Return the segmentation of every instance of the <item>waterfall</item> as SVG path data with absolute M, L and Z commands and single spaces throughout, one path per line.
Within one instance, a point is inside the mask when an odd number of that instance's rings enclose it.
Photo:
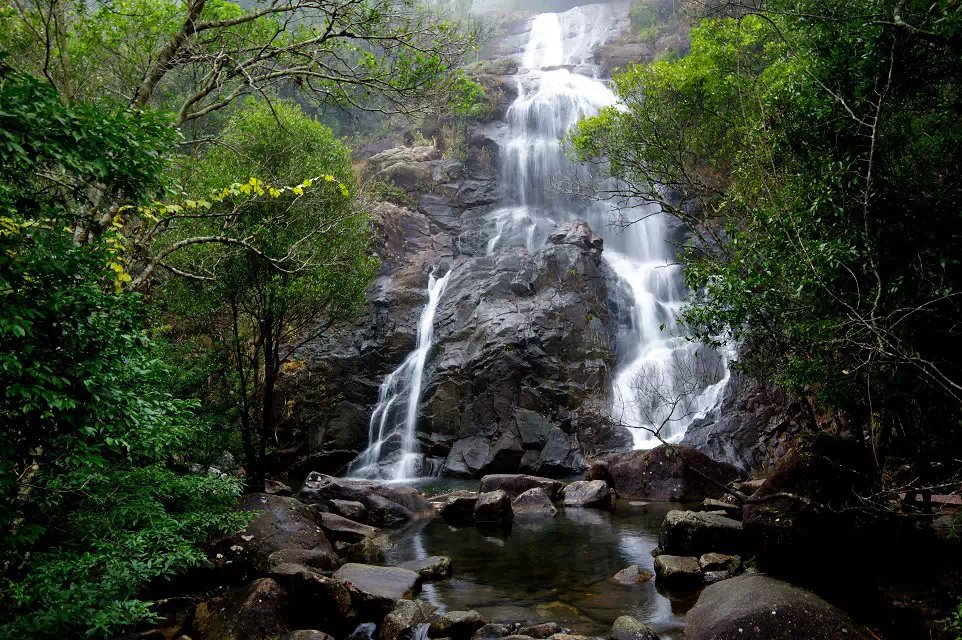
M 448 270 L 444 277 L 436 277 L 433 270 L 429 276 L 427 291 L 428 298 L 419 320 L 415 348 L 405 359 L 400 366 L 389 374 L 380 386 L 378 402 L 371 416 L 369 424 L 369 445 L 349 466 L 349 476 L 364 478 L 384 478 L 397 481 L 416 477 L 421 462 L 416 435 L 417 420 L 425 367 L 432 343 L 435 314 L 452 272 Z
M 554 193 L 547 187 L 550 180 L 591 180 L 587 170 L 566 160 L 560 140 L 577 121 L 617 102 L 615 96 L 599 76 L 599 68 L 589 63 L 596 49 L 615 33 L 618 17 L 609 4 L 581 6 L 566 12 L 536 15 L 517 77 L 518 97 L 507 112 L 510 135 L 501 150 L 502 180 L 508 197 L 502 207 L 489 214 L 491 227 L 488 254 L 507 247 L 522 247 L 530 251 L 541 246 L 552 229 L 566 221 L 582 218 L 605 240 L 605 258 L 633 298 L 629 323 L 620 330 L 611 404 L 613 418 L 631 429 L 635 448 L 649 448 L 660 444 L 653 431 L 666 440 L 679 441 L 690 423 L 717 408 L 729 376 L 726 356 L 679 336 L 678 313 L 687 296 L 680 265 L 676 264 L 667 219 L 655 205 L 636 205 L 626 212 L 607 202 L 587 201 Z M 636 220 L 632 225 L 614 225 L 618 218 Z

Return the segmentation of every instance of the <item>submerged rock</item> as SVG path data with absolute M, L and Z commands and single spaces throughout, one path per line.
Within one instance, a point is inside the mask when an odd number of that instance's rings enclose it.
M 613 455 L 607 461 L 617 494 L 623 498 L 662 501 L 689 502 L 703 501 L 706 497 L 717 498 L 725 493 L 721 487 L 737 479 L 741 473 L 735 467 L 712 460 L 703 454 L 688 447 L 663 445 L 650 450 L 642 450 Z
M 451 559 L 445 556 L 432 556 L 421 560 L 413 560 L 400 564 L 401 568 L 408 569 L 417 573 L 425 580 L 442 580 L 451 576 L 452 572 L 452 566 Z
M 512 508 L 513 512 L 516 516 L 539 517 L 553 517 L 557 514 L 557 510 L 545 491 L 541 488 L 535 487 L 520 494 L 512 503 Z
M 614 495 L 609 486 L 602 479 L 592 481 L 576 481 L 566 486 L 563 491 L 564 506 L 599 508 L 612 508 L 614 501 Z
M 480 494 L 475 504 L 474 513 L 474 521 L 478 524 L 503 524 L 510 523 L 513 519 L 513 514 L 511 501 L 507 493 L 501 490 L 497 490 Z
M 682 511 L 675 510 L 668 513 L 663 523 L 659 538 L 659 546 L 666 554 L 699 555 L 709 552 L 738 552 L 744 549 L 745 545 L 743 526 L 741 522 L 716 513 L 706 512 Z
M 810 592 L 782 581 L 763 575 L 745 575 L 708 586 L 702 592 L 694 608 L 687 613 L 686 640 L 745 640 L 749 639 L 780 640 L 868 640 L 869 636 L 845 614 Z
M 616 619 L 612 627 L 609 637 L 612 640 L 659 640 L 659 637 L 650 627 L 631 616 L 625 615 Z
M 702 582 L 702 570 L 697 558 L 662 554 L 656 557 L 654 566 L 659 584 L 671 587 L 694 587 Z
M 642 570 L 638 565 L 631 565 L 617 573 L 609 579 L 609 582 L 622 586 L 635 586 L 649 582 L 654 578 L 653 574 L 647 571 Z
M 481 491 L 486 492 L 502 490 L 513 500 L 529 489 L 541 488 L 552 501 L 559 501 L 565 484 L 560 481 L 548 478 L 522 474 L 491 474 L 483 477 L 481 481 Z

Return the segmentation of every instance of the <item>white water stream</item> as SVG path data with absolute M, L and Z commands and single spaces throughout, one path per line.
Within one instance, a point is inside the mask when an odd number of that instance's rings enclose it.
M 452 273 L 450 269 L 443 277 L 437 278 L 432 271 L 430 275 L 427 290 L 428 299 L 420 317 L 415 348 L 398 368 L 388 375 L 380 386 L 378 403 L 373 411 L 369 424 L 369 445 L 349 467 L 349 476 L 363 478 L 383 478 L 391 480 L 402 480 L 417 476 L 421 459 L 416 436 L 416 427 L 425 366 L 433 338 L 435 313 Z M 391 454 L 391 463 L 385 464 L 385 454 Z

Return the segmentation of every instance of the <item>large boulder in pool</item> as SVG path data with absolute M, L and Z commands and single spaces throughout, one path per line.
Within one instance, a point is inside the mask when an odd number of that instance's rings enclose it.
M 257 493 L 243 496 L 240 501 L 240 510 L 257 513 L 246 528 L 237 538 L 238 543 L 251 549 L 256 562 L 262 570 L 268 566 L 270 556 L 276 552 L 287 549 L 310 550 L 326 557 L 325 565 L 332 566 L 337 562 L 337 557 L 331 544 L 320 526 L 320 512 L 293 498 Z
M 659 637 L 650 627 L 631 616 L 621 616 L 615 620 L 609 635 L 610 640 L 659 640 Z
M 482 493 L 500 490 L 504 491 L 511 499 L 515 499 L 522 493 L 533 488 L 541 488 L 553 502 L 560 499 L 564 484 L 557 480 L 536 476 L 521 474 L 492 474 L 482 477 L 480 490 Z
M 373 481 L 337 478 L 312 471 L 305 480 L 298 494 L 299 499 L 305 503 L 323 505 L 332 511 L 336 508 L 335 500 L 361 503 L 366 509 L 366 524 L 379 527 L 399 527 L 417 518 L 430 517 L 434 514 L 433 507 L 420 493 L 411 487 L 397 484 L 390 484 Z
M 513 513 L 518 516 L 529 517 L 553 517 L 557 514 L 557 510 L 554 506 L 551 500 L 543 489 L 536 487 L 524 492 L 514 499 L 512 506 Z
M 724 552 L 737 553 L 744 549 L 745 545 L 742 522 L 738 521 L 716 513 L 673 510 L 667 514 L 663 523 L 659 538 L 659 546 L 664 553 L 680 555 L 700 555 L 710 552 Z
M 686 640 L 868 640 L 869 636 L 844 613 L 810 592 L 785 582 L 763 575 L 756 574 L 737 577 L 706 587 L 701 594 L 695 606 L 687 615 Z
M 663 445 L 650 450 L 628 452 L 611 456 L 606 461 L 617 494 L 624 498 L 658 501 L 699 502 L 707 498 L 718 498 L 724 494 L 722 487 L 739 478 L 741 473 L 734 466 L 714 461 L 695 449 L 676 445 Z
M 581 507 L 606 509 L 612 507 L 614 502 L 614 494 L 610 487 L 602 479 L 592 481 L 576 481 L 566 486 L 563 490 L 563 498 L 565 507 Z
M 474 520 L 476 524 L 489 525 L 510 523 L 513 519 L 513 513 L 511 501 L 507 493 L 501 490 L 497 490 L 480 494 L 476 502 L 474 512 Z
M 386 567 L 354 563 L 349 563 L 342 566 L 333 577 L 347 585 L 354 601 L 368 605 L 369 609 L 380 610 L 384 614 L 392 609 L 398 600 L 409 599 L 420 590 L 421 578 L 415 571 L 397 567 Z

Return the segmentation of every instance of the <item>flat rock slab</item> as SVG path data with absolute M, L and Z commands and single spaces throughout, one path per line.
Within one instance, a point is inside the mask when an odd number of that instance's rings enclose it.
M 869 636 L 844 613 L 810 592 L 785 582 L 763 575 L 744 575 L 705 587 L 694 608 L 687 613 L 686 640 L 866 640 Z
M 350 543 L 356 543 L 362 541 L 363 539 L 376 536 L 380 531 L 376 528 L 362 524 L 333 513 L 322 513 L 320 516 L 320 524 L 326 535 L 331 539 L 335 541 L 342 541 Z
M 403 599 L 410 599 L 420 588 L 420 576 L 415 572 L 408 569 L 396 567 L 384 567 L 353 563 L 348 563 L 343 566 L 334 574 L 334 578 L 345 582 L 355 591 L 365 597 L 377 600 L 388 600 L 394 602 Z
M 500 490 L 505 491 L 511 499 L 515 499 L 527 490 L 537 487 L 543 489 L 552 501 L 556 501 L 560 499 L 564 484 L 557 480 L 536 476 L 521 474 L 492 474 L 482 477 L 480 490 L 482 493 Z

